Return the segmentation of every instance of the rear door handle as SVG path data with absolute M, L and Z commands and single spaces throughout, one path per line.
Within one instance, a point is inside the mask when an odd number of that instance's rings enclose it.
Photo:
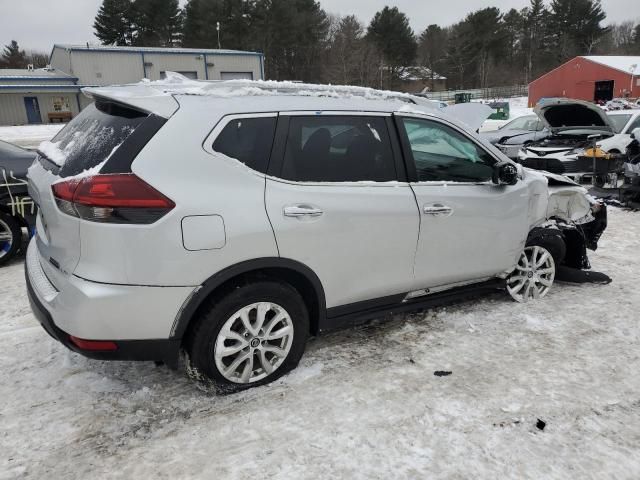
M 436 216 L 448 216 L 453 213 L 453 209 L 448 206 L 440 204 L 433 204 L 431 205 L 425 205 L 423 208 L 423 212 L 426 214 Z
M 290 206 L 285 206 L 283 212 L 284 216 L 291 217 L 317 217 L 322 215 L 323 211 L 319 208 L 308 205 L 294 205 Z

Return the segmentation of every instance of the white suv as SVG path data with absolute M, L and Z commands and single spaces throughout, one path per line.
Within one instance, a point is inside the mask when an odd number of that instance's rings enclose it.
M 481 292 L 505 289 L 520 301 L 544 296 L 553 282 L 557 262 L 585 268 L 584 245 L 593 247 L 606 223 L 604 208 L 590 201 L 582 188 L 565 179 L 522 169 L 439 110 L 417 105 L 411 98 L 363 89 L 256 83 L 173 82 L 87 89 L 94 101 L 50 142 L 44 144 L 28 175 L 30 192 L 40 208 L 35 239 L 29 246 L 26 262 L 28 292 L 33 311 L 46 330 L 70 349 L 98 359 L 159 360 L 177 366 L 181 351 L 190 375 L 231 390 L 271 381 L 298 365 L 308 336 L 375 317 L 385 312 L 419 308 Z M 584 237 L 574 236 L 577 222 Z

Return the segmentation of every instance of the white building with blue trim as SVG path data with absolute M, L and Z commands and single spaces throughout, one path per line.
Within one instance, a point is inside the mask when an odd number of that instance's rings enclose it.
M 91 101 L 81 94 L 81 87 L 89 86 L 133 83 L 145 78 L 152 80 L 162 79 L 167 71 L 178 72 L 190 78 L 203 80 L 264 79 L 264 58 L 262 53 L 230 50 L 209 49 L 100 46 L 55 44 L 50 55 L 50 68 L 21 70 L 0 69 L 0 125 L 14 125 L 66 121 L 74 116 Z
M 0 125 L 16 125 L 61 122 L 68 121 L 90 102 L 81 93 L 78 78 L 56 69 L 48 68 L 46 69 L 0 69 Z

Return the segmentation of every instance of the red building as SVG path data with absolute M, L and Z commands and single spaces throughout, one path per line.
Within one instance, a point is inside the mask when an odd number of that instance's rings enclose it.
M 640 56 L 578 56 L 540 77 L 529 84 L 529 106 L 533 107 L 541 98 L 556 97 L 564 97 L 597 102 L 610 100 L 619 97 L 640 97 Z

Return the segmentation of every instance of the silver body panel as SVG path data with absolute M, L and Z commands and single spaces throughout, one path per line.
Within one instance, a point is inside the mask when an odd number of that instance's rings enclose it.
M 312 269 L 318 276 L 324 286 L 327 308 L 408 291 L 412 289 L 413 265 L 419 226 L 419 218 L 413 193 L 408 184 L 394 183 L 390 185 L 370 183 L 323 184 L 290 182 L 268 179 L 265 199 L 268 214 L 274 229 L 281 256 L 299 261 Z M 291 217 L 286 215 L 285 208 L 298 205 L 315 207 L 323 213 L 316 216 Z

